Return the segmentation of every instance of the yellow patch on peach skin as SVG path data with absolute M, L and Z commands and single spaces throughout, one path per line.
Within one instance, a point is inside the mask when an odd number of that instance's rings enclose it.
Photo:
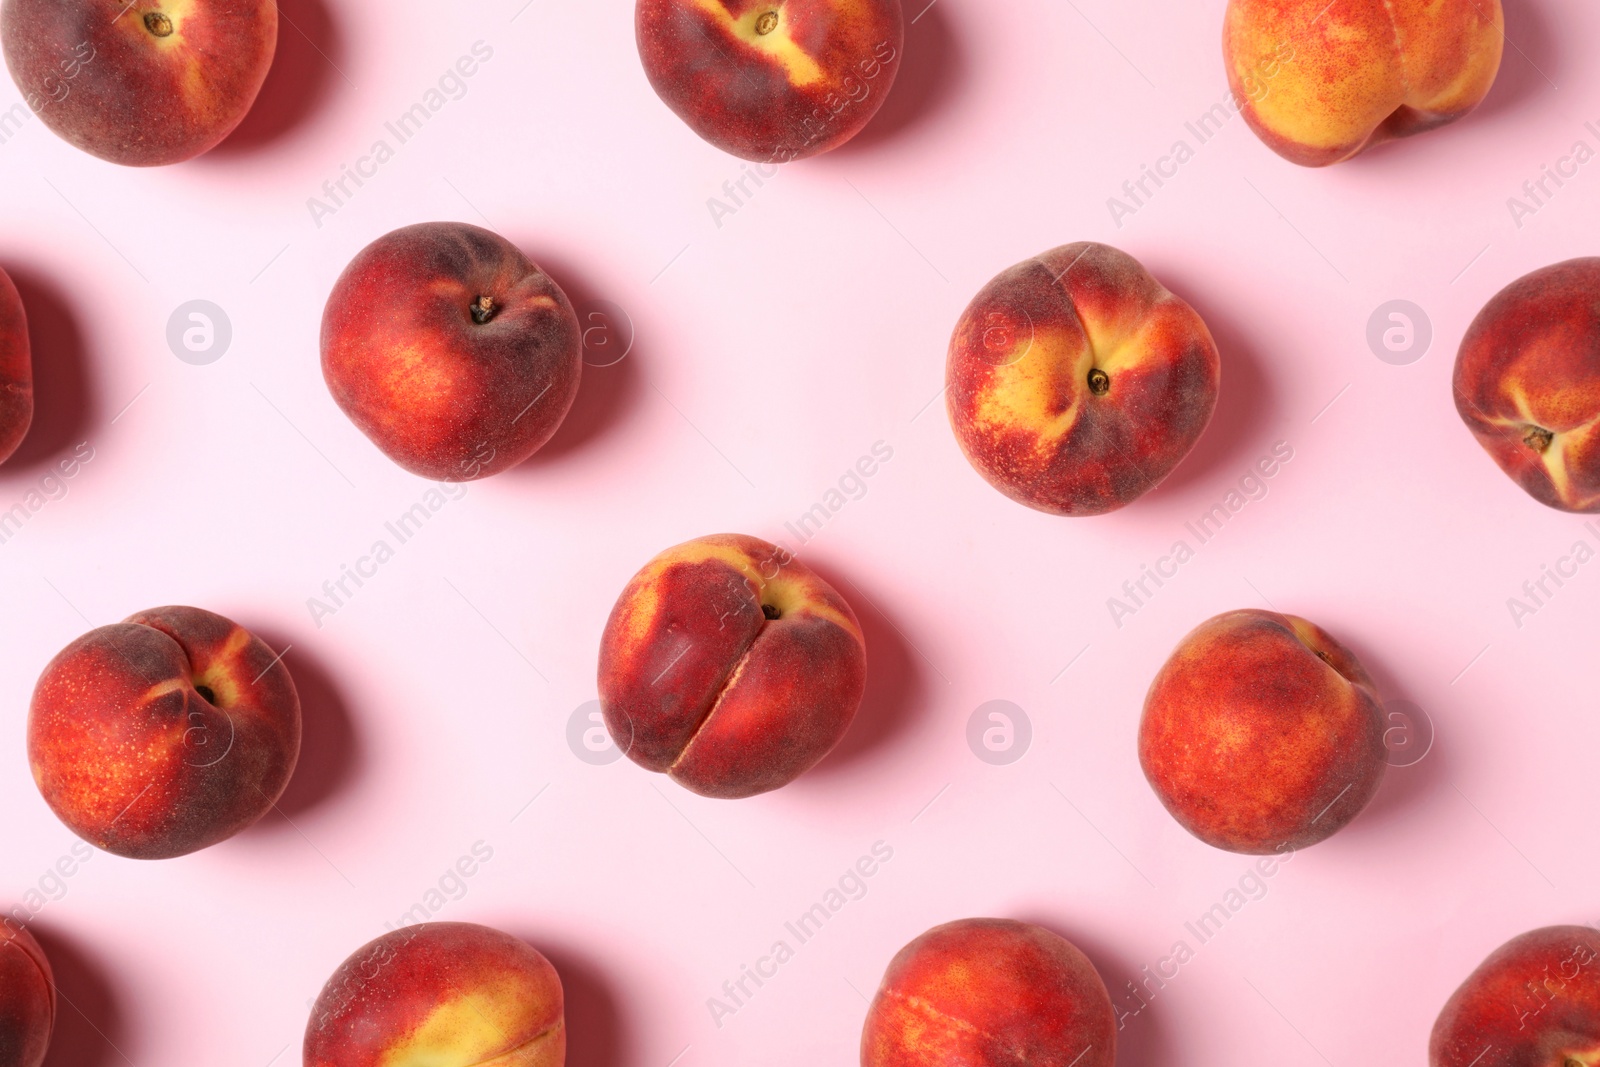
M 1037 329 L 1022 356 L 995 368 L 975 394 L 971 416 L 975 430 L 992 435 L 1026 430 L 1036 436 L 1035 451 L 1044 459 L 1054 454 L 1056 444 L 1067 436 L 1078 418 L 1083 390 L 1068 387 L 1070 375 L 1087 376 L 1095 355 L 1082 332 L 1060 328 Z M 1072 399 L 1064 411 L 1055 411 L 1063 391 Z
M 379 1067 L 482 1067 L 489 1064 L 540 1064 L 540 1058 L 531 1049 L 525 1058 L 512 1055 L 555 1033 L 560 1022 L 535 1035 L 524 1036 L 519 1030 L 529 1021 L 520 1008 L 528 993 L 520 982 L 505 980 L 479 988 L 439 1004 L 379 1060 Z
M 731 15 L 721 0 L 691 0 L 696 7 L 714 20 L 733 37 L 773 59 L 783 67 L 790 83 L 798 87 L 805 87 L 824 80 L 825 74 L 821 66 L 790 37 L 783 14 L 784 0 L 774 0 L 769 4 L 757 3 L 742 15 Z M 779 22 L 773 30 L 763 36 L 755 29 L 758 21 L 767 12 L 779 13 Z

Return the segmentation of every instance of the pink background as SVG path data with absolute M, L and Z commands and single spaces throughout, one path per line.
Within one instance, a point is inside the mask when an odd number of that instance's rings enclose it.
M 348 0 L 285 0 L 281 55 L 262 106 L 234 142 L 198 162 L 149 172 L 116 168 L 72 150 L 32 119 L 0 145 L 4 265 L 19 281 L 34 319 L 40 418 L 23 452 L 0 472 L 0 509 L 18 503 L 79 442 L 94 458 L 1 547 L 0 804 L 8 816 L 0 895 L 19 900 L 74 843 L 34 791 L 23 752 L 26 705 L 40 668 L 80 632 L 161 603 L 195 603 L 234 617 L 281 648 L 306 701 L 306 751 L 280 815 L 201 855 L 149 864 L 98 854 L 61 882 L 34 924 L 61 973 L 56 1066 L 296 1063 L 309 1001 L 342 958 L 404 914 L 480 841 L 494 856 L 434 918 L 492 923 L 530 939 L 562 969 L 577 1067 L 853 1063 L 865 1005 L 893 951 L 930 925 L 970 914 L 1044 922 L 1088 951 L 1124 1011 L 1138 1006 L 1125 986 L 1184 939 L 1197 953 L 1121 1033 L 1123 1066 L 1416 1063 L 1447 994 L 1492 947 L 1529 927 L 1600 919 L 1592 848 L 1596 561 L 1518 628 L 1505 601 L 1592 531 L 1523 495 L 1476 446 L 1453 412 L 1448 381 L 1460 334 L 1489 295 L 1526 270 L 1595 250 L 1600 163 L 1592 163 L 1518 228 L 1506 201 L 1592 131 L 1600 74 L 1577 46 L 1600 38 L 1600 12 L 1580 0 L 1508 0 L 1509 47 L 1499 82 L 1481 110 L 1453 127 L 1321 172 L 1280 161 L 1235 117 L 1119 228 L 1105 203 L 1226 93 L 1218 42 L 1223 4 L 938 0 L 910 29 L 902 83 L 858 143 L 786 169 L 718 227 L 706 206 L 742 165 L 699 141 L 652 94 L 637 63 L 627 0 L 363 4 Z M 575 414 L 544 454 L 453 499 L 345 606 L 317 627 L 305 604 L 429 489 L 382 457 L 335 408 L 320 379 L 316 344 L 322 301 L 349 257 L 392 227 L 451 218 L 498 228 L 552 272 L 584 313 L 621 307 L 637 338 L 620 364 L 587 370 Z M 866 706 L 838 753 L 789 789 L 740 803 L 705 801 L 627 762 L 589 766 L 566 743 L 573 710 L 594 698 L 597 639 L 617 592 L 652 553 L 724 529 L 785 540 L 840 588 L 864 620 L 873 668 Z M 1080 238 L 1121 246 L 1206 316 L 1224 355 L 1219 417 L 1169 483 L 1125 511 L 1092 521 L 1053 518 L 1008 502 L 960 457 L 939 399 L 948 332 L 971 294 L 1004 266 Z M 1200 845 L 1167 816 L 1142 778 L 1133 747 L 1144 688 L 1180 636 L 1216 611 L 1266 605 L 1312 617 L 1358 650 L 1384 693 L 1424 708 L 1438 736 L 1425 760 L 1392 772 L 1372 807 L 1340 835 L 1292 859 L 1203 947 L 1184 928 L 1245 878 L 1252 861 Z M 1294 459 L 1136 614 L 1114 625 L 1106 603 L 1281 440 Z M 306 206 L 479 40 L 494 54 L 418 135 L 319 227 Z M 706 1006 L 880 840 L 894 858 L 720 1028 Z M 169 314 L 196 297 L 226 309 L 234 342 L 213 365 L 180 363 L 164 339 Z M 1415 364 L 1381 363 L 1364 339 L 1369 315 L 1392 298 L 1425 308 L 1435 339 Z M 968 749 L 968 717 L 993 698 L 1025 709 L 1034 739 L 1020 762 L 992 767 Z M 894 455 L 803 548 L 786 529 L 881 440 Z

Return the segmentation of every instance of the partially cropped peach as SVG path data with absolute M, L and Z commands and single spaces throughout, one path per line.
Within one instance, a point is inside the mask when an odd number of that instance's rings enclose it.
M 1002 919 L 966 919 L 932 928 L 903 948 L 891 962 L 868 1012 L 861 1043 L 861 1067 L 1112 1067 L 1116 1059 L 1116 1021 L 1107 988 L 1089 959 L 1069 941 L 1037 925 Z
M 1434 1024 L 1429 1045 L 1429 1067 L 1589 1067 L 1600 1062 L 1600 933 L 1589 926 L 1549 926 L 1521 934 L 1495 950 L 1473 971 L 1449 999 Z
M 1304 166 L 1323 166 L 1346 160 L 1377 144 L 1430 130 L 1462 118 L 1483 100 L 1494 81 L 1503 55 L 1504 27 L 1501 0 L 1230 0 L 1225 17 L 1223 41 L 1228 80 L 1243 116 L 1262 141 L 1284 158 Z
M 25 310 L 14 284 L 5 270 L 0 270 L 0 463 L 11 457 L 26 435 L 33 417 L 33 380 L 30 344 Z
M 1319 842 L 1350 822 L 1374 796 L 1386 770 L 1385 719 L 1371 679 L 1350 651 L 1316 625 L 1293 615 L 1249 609 L 1216 615 L 1187 635 L 1158 673 L 1147 694 L 1138 737 L 1139 758 L 1145 774 L 1164 806 L 1192 834 L 1214 847 L 1251 855 L 1291 851 Z
M 553 436 L 577 396 L 582 366 L 581 334 L 576 314 L 559 285 L 504 237 L 476 226 L 460 223 L 424 223 L 397 229 L 366 246 L 341 274 L 326 304 L 321 329 L 322 367 L 326 384 L 341 409 L 389 458 L 410 472 L 438 481 L 468 481 L 501 472 L 527 459 Z
M 162 607 L 92 631 L 71 643 L 47 665 L 35 688 L 28 723 L 28 755 L 38 789 L 59 818 L 84 841 L 121 856 L 151 860 L 179 856 L 216 844 L 251 825 L 271 808 L 286 787 L 298 757 L 301 735 L 300 701 L 282 658 L 249 632 L 220 615 L 192 607 Z
M 1576 512 L 1600 512 L 1600 257 L 1568 260 L 1527 274 L 1497 293 L 1473 320 L 1462 342 L 1455 366 L 1453 387 L 1458 414 L 1498 465 L 1531 496 L 1550 507 Z
M 635 34 L 646 74 L 659 97 L 702 138 L 726 152 L 753 161 L 779 164 L 829 151 L 854 137 L 881 107 L 898 72 L 904 37 L 902 0 L 637 0 Z
M 52 969 L 41 947 L 25 928 L 6 923 L 0 926 L 0 1067 L 39 1067 L 44 1062 L 54 1025 L 57 998 Z
M 496 929 L 470 923 L 435 922 L 402 927 L 376 939 L 348 958 L 327 982 L 313 1006 L 303 1044 L 303 1067 L 561 1067 L 565 1060 L 566 1042 L 562 983 L 553 965 L 529 944 Z
M 602 637 L 598 678 L 604 720 L 616 744 L 635 762 L 705 796 L 738 799 L 782 787 L 819 762 L 843 736 L 860 704 L 865 684 L 866 656 L 860 625 L 852 609 L 832 587 L 785 550 L 757 538 L 728 534 L 703 537 L 661 552 L 633 577 L 614 606 Z
M 1053 249 L 1001 272 L 978 293 L 960 318 L 950 342 L 946 372 L 948 414 L 960 447 L 975 470 L 1006 496 L 1041 511 L 1070 516 L 1098 515 L 1124 506 L 1162 481 L 1192 448 L 1210 420 L 1218 394 L 1221 361 L 1204 321 L 1188 304 L 1165 289 L 1132 256 L 1100 243 L 1077 243 Z
M 116 164 L 154 166 L 180 162 L 207 152 L 227 137 L 247 115 L 269 71 L 277 44 L 278 14 L 275 0 L 4 0 L 0 5 L 0 30 L 7 65 L 27 104 L 53 132 L 78 148 Z

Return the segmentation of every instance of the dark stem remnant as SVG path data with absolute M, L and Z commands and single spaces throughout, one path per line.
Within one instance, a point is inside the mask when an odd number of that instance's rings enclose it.
M 755 30 L 758 35 L 764 36 L 770 34 L 777 26 L 779 22 L 779 14 L 775 11 L 768 11 L 759 16 L 755 24 Z
M 210 687 L 203 685 L 196 685 L 195 688 L 197 693 L 208 703 L 216 705 L 216 696 L 214 692 Z
M 492 298 L 487 296 L 479 296 L 471 306 L 471 315 L 475 324 L 482 325 L 489 323 L 498 311 L 498 307 Z
M 1105 396 L 1110 390 L 1110 377 L 1105 371 L 1099 368 L 1093 368 L 1089 372 L 1087 380 L 1090 391 L 1096 396 Z
M 781 616 L 781 611 L 775 606 L 768 604 L 762 604 L 762 611 L 765 618 L 770 621 L 779 619 Z
M 156 37 L 163 38 L 170 36 L 174 31 L 174 25 L 168 16 L 159 12 L 149 12 L 144 15 L 143 22 L 147 30 Z
M 1530 426 L 1526 431 L 1523 437 L 1524 443 L 1537 452 L 1541 454 L 1548 450 L 1555 436 L 1553 432 L 1538 426 Z

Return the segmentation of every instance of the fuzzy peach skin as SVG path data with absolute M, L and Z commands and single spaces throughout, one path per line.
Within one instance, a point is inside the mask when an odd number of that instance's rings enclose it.
M 582 369 L 581 334 L 576 314 L 560 287 L 512 243 L 490 231 L 464 223 L 425 223 L 400 228 L 371 243 L 349 264 L 336 283 L 325 308 L 321 331 L 322 368 L 327 386 L 341 409 L 389 458 L 410 472 L 439 481 L 468 481 L 496 474 L 526 460 L 553 436 L 576 398 Z
M 0 270 L 0 464 L 11 457 L 27 434 L 33 415 L 33 381 L 31 351 L 25 310 L 14 284 L 5 270 Z
M 844 735 L 860 704 L 865 685 L 866 655 L 860 625 L 852 609 L 834 589 L 783 549 L 751 536 L 724 534 L 700 538 L 661 552 L 633 577 L 614 606 L 602 636 L 598 677 L 601 703 L 608 730 L 619 747 L 641 766 L 666 774 L 690 790 L 709 797 L 741 798 L 783 787 L 820 761 Z
M 158 859 L 179 856 L 216 844 L 246 828 L 272 807 L 288 783 L 298 758 L 302 715 L 296 690 L 281 657 L 249 632 L 220 615 L 192 607 L 165 607 L 135 614 L 122 623 L 101 627 L 73 641 L 47 665 L 35 688 L 28 721 L 28 755 L 38 789 L 58 817 L 80 838 L 106 851 L 129 858 Z
M 1224 21 L 1223 48 L 1229 82 L 1244 119 L 1268 147 L 1290 161 L 1305 166 L 1323 166 L 1346 160 L 1377 144 L 1430 130 L 1462 118 L 1482 101 L 1494 82 L 1502 56 L 1505 28 L 1499 0 L 1311 0 L 1230 0 Z
M 1386 767 L 1385 722 L 1373 682 L 1351 652 L 1319 627 L 1297 616 L 1252 609 L 1219 614 L 1188 633 L 1158 673 L 1147 694 L 1138 739 L 1139 758 L 1146 777 L 1167 810 L 1192 834 L 1215 847 L 1249 855 L 1296 850 L 1324 839 L 1351 821 L 1375 795 Z
M 658 96 L 701 137 L 725 152 L 753 161 L 780 164 L 832 150 L 855 136 L 881 107 L 899 70 L 904 34 L 901 0 L 637 0 L 636 39 L 646 74 Z
M 303 1044 L 303 1067 L 562 1067 L 566 1052 L 563 991 L 559 975 L 546 958 L 528 944 L 496 929 L 470 923 L 435 922 L 402 927 L 372 941 L 348 958 L 329 979 L 313 1006 Z
M 52 969 L 41 947 L 26 929 L 7 922 L 0 929 L 0 1067 L 39 1067 L 45 1060 L 54 1024 L 57 998 Z
M 1472 433 L 1499 466 L 1531 496 L 1550 507 L 1576 512 L 1600 512 L 1600 257 L 1568 260 L 1527 274 L 1497 293 L 1473 320 L 1461 344 L 1454 370 L 1453 389 L 1458 411 Z
M 978 918 L 952 922 L 930 929 L 902 949 L 892 960 L 868 1012 L 861 1043 L 861 1067 L 1114 1067 L 1117 1024 L 1108 992 L 1093 964 L 1070 942 L 1039 926 L 1010 920 Z
M 1516 936 L 1489 955 L 1451 996 L 1435 1022 L 1429 1045 L 1429 1067 L 1592 1067 L 1600 1062 L 1600 933 L 1587 926 L 1549 926 Z
M 951 339 L 945 372 L 947 412 L 960 447 L 976 471 L 1011 499 L 1049 513 L 1072 516 L 1096 515 L 1123 507 L 1164 479 L 1196 443 L 1214 411 L 1220 382 L 1220 360 L 1209 330 L 1194 309 L 1161 286 L 1132 256 L 1100 243 L 1078 243 L 1059 247 L 1011 267 L 991 280 L 964 310 Z
M 177 163 L 205 153 L 225 139 L 247 115 L 271 67 L 277 41 L 278 13 L 275 0 L 4 0 L 0 5 L 0 30 L 6 62 L 27 103 L 51 130 L 74 146 L 110 162 L 132 166 L 156 166 Z

